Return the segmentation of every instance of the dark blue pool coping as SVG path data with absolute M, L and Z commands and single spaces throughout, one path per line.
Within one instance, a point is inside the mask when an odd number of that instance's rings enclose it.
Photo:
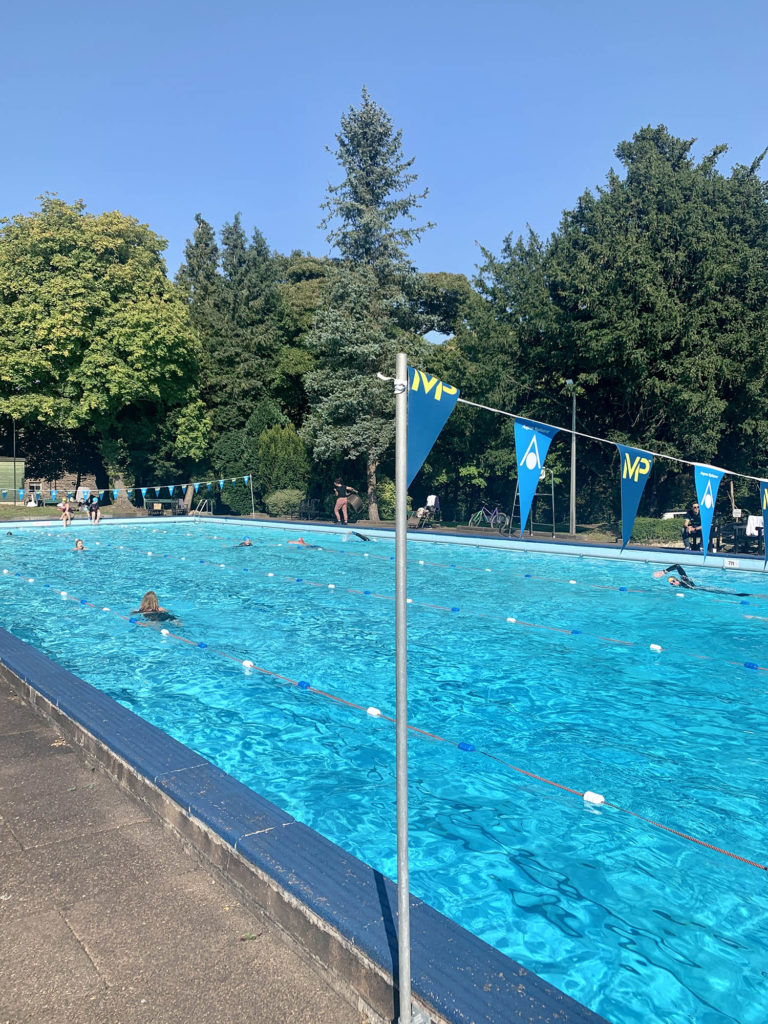
M 397 937 L 397 895 L 395 883 L 301 823 L 154 726 L 8 632 L 0 628 L 0 674 L 13 689 L 50 718 L 66 736 L 99 762 L 125 789 L 148 804 L 213 866 L 223 872 L 329 971 L 383 1019 L 396 1019 Z M 419 900 L 410 897 L 413 1000 L 435 1019 L 458 1024 L 507 1024 L 512 1021 L 569 1024 L 598 1024 L 603 1019 Z

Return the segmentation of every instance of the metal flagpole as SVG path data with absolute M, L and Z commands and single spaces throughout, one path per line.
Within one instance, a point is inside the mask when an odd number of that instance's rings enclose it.
M 407 571 L 406 557 L 407 503 L 407 429 L 408 425 L 407 356 L 399 352 L 396 359 L 395 386 L 396 426 L 396 464 L 395 468 L 396 500 L 395 523 L 396 528 L 395 549 L 396 576 L 395 587 L 396 627 L 396 763 L 397 839 L 398 938 L 400 1024 L 411 1024 L 410 922 L 409 909 L 407 721 Z
M 399 352 L 396 358 L 395 382 L 396 428 L 395 471 L 396 495 L 395 524 L 396 575 L 395 590 L 396 630 L 396 781 L 397 817 L 398 952 L 399 1024 L 427 1024 L 427 1018 L 411 1005 L 410 921 L 409 906 L 408 819 L 408 767 L 407 756 L 408 734 L 407 701 L 407 443 L 408 417 L 408 374 L 407 355 Z

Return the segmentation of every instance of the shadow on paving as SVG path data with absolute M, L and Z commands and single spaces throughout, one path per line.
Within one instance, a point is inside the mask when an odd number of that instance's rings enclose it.
M 367 1019 L 338 993 L 227 885 L 187 853 L 181 841 L 59 735 L 56 729 L 0 681 L 0 1010 L 0 1023 L 22 1024 L 236 1024 L 258 1020 L 259 1024 L 359 1024 Z

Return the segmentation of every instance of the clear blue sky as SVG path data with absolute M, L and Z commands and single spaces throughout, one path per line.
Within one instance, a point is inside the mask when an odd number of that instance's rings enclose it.
M 359 102 L 363 83 L 403 133 L 404 153 L 414 158 L 420 185 L 430 190 L 421 213 L 437 225 L 412 252 L 420 269 L 472 273 L 480 257 L 475 241 L 497 253 L 505 236 L 531 228 L 547 236 L 583 191 L 603 183 L 617 144 L 645 125 L 663 123 L 679 137 L 695 137 L 698 158 L 723 141 L 730 147 L 719 168 L 749 162 L 768 145 L 767 5 L 763 2 L 614 2 L 443 0 L 282 0 L 133 0 L 129 3 L 87 0 L 7 2 L 0 13 L 0 130 L 4 144 L 0 170 L 0 216 L 30 212 L 44 190 L 70 201 L 81 197 L 93 213 L 115 209 L 139 219 L 168 240 L 168 272 L 175 275 L 198 211 L 218 230 L 240 210 L 247 232 L 258 226 L 273 249 L 328 253 L 318 210 L 328 182 L 339 182 L 342 173 L 329 153 L 343 111 Z

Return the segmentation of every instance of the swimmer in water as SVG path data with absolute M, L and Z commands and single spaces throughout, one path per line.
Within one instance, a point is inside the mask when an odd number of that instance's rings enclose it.
M 739 593 L 719 588 L 703 586 L 694 582 L 687 574 L 684 568 L 678 564 L 674 564 L 663 570 L 659 570 L 653 573 L 654 578 L 660 578 L 674 570 L 678 575 L 668 575 L 667 582 L 673 587 L 688 590 L 692 590 L 696 589 L 701 591 L 731 596 L 748 597 L 752 595 L 745 593 Z
M 75 547 L 71 550 L 76 551 L 83 551 L 87 550 L 84 545 L 83 540 L 78 538 L 76 540 Z
M 323 550 L 319 545 L 309 544 L 301 537 L 297 540 L 288 541 L 289 544 L 297 545 L 299 547 L 304 549 Z
M 180 624 L 175 615 L 165 608 L 160 606 L 156 593 L 150 590 L 143 597 L 138 610 L 131 612 L 131 615 L 141 615 L 149 622 L 160 622 L 171 621 Z
M 244 546 L 242 547 L 252 546 L 252 543 L 249 537 L 245 537 L 236 547 L 239 547 Z

